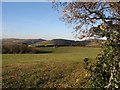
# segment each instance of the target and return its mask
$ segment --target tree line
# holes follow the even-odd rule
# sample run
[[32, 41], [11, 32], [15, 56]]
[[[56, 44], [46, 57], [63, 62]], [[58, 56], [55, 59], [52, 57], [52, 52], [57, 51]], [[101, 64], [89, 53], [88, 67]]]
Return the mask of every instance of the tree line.
[[17, 53], [23, 54], [21, 53], [29, 53], [33, 50], [29, 48], [27, 44], [22, 43], [20, 44], [14, 43], [10, 43], [8, 44], [3, 44], [2, 47], [2, 53], [4, 54], [8, 54], [6, 53], [10, 54]]

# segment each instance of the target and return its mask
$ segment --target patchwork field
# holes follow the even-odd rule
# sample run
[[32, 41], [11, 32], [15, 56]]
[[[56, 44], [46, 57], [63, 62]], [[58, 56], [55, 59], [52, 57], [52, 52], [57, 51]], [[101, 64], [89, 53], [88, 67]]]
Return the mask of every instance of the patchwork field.
[[3, 88], [11, 88], [9, 87], [16, 88], [65, 88], [69, 87], [72, 88], [87, 87], [91, 87], [89, 84], [89, 80], [86, 84], [85, 82], [87, 75], [87, 74], [83, 67], [84, 67], [83, 60], [85, 57], [89, 57], [91, 61], [95, 62], [95, 58], [100, 51], [100, 48], [79, 47], [61, 47], [55, 48], [51, 47], [47, 47], [45, 48], [37, 48], [37, 49], [39, 52], [39, 54], [3, 54], [3, 74], [2, 72], [3, 79], [2, 77], [3, 81], [2, 82]]

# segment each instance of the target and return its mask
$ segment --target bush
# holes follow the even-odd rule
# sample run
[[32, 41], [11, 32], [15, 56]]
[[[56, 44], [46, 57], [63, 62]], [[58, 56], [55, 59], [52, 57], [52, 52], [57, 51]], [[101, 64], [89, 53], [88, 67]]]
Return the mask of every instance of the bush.
[[26, 45], [28, 44], [22, 44], [10, 43], [6, 43], [8, 44], [3, 44], [2, 48], [2, 52], [3, 54], [10, 53], [8, 54], [15, 53], [27, 53], [31, 52], [31, 49]]
[[98, 55], [97, 59], [97, 63], [93, 64], [89, 62], [89, 59], [84, 59], [85, 65], [86, 65], [85, 70], [86, 68], [91, 75], [90, 77], [92, 86], [96, 88], [120, 88], [120, 41], [119, 43], [120, 39], [120, 29], [118, 28], [112, 28], [110, 27], [108, 28], [104, 31], [103, 30], [102, 36], [106, 36], [107, 38], [107, 39], [104, 44], [103, 46], [103, 50], [101, 54]]

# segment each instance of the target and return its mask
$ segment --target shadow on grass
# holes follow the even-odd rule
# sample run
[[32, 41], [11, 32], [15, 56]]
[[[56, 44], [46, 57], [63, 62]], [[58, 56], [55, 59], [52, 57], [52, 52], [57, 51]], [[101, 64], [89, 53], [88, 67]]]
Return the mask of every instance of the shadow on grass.
[[34, 53], [37, 54], [43, 54], [52, 53], [52, 51], [47, 51], [35, 50]]

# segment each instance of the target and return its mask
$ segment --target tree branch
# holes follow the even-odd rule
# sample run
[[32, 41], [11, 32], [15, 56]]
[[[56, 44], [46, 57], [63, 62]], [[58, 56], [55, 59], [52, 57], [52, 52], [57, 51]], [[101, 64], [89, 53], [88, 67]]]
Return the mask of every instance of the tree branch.
[[120, 18], [100, 18], [94, 17], [90, 19], [98, 19], [96, 20], [100, 19], [111, 20], [116, 20], [120, 21]]

